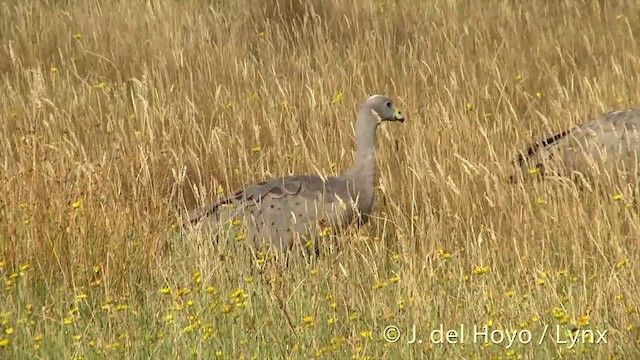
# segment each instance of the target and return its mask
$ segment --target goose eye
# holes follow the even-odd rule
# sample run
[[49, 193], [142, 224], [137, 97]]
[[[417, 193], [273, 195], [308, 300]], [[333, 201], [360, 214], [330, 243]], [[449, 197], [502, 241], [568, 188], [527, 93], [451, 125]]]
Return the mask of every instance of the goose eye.
[[391, 102], [386, 102], [385, 106], [386, 105], [389, 109], [390, 108], [392, 107]]

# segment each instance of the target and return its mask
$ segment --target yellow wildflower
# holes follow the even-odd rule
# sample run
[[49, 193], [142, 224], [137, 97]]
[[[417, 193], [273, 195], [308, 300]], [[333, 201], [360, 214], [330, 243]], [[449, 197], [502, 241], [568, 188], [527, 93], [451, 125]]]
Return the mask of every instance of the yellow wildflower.
[[321, 237], [325, 237], [331, 234], [332, 230], [332, 227], [324, 227], [324, 228], [320, 230], [319, 234]]
[[490, 270], [491, 269], [487, 266], [480, 266], [473, 269], [472, 272], [475, 275], [481, 275], [489, 272]]
[[632, 314], [636, 313], [636, 308], [631, 306], [629, 307], [628, 307], [626, 311], [628, 314]]
[[584, 315], [579, 319], [578, 324], [581, 326], [587, 326], [589, 324], [590, 320], [590, 316], [588, 315]]
[[374, 284], [372, 288], [375, 289], [381, 289], [387, 286], [387, 283], [383, 281], [381, 282], [377, 282], [379, 283]]
[[528, 323], [527, 321], [523, 321], [519, 323], [519, 327], [523, 329], [526, 329], [528, 327]]
[[181, 288], [176, 295], [177, 296], [182, 296], [187, 295], [192, 291], [188, 288]]
[[208, 293], [213, 295], [217, 294], [217, 289], [216, 291], [215, 287], [211, 286], [207, 286], [205, 290]]
[[343, 91], [340, 91], [334, 95], [332, 101], [332, 103], [335, 103], [342, 102], [344, 98], [344, 94]]
[[616, 267], [618, 268], [622, 268], [626, 266], [629, 262], [629, 258], [625, 258], [623, 259], [622, 259], [616, 263]]
[[439, 249], [437, 249], [436, 252], [440, 257], [446, 260], [450, 258], [450, 253], [441, 248]]
[[231, 294], [231, 298], [238, 299], [243, 299], [249, 297], [243, 289], [237, 289]]

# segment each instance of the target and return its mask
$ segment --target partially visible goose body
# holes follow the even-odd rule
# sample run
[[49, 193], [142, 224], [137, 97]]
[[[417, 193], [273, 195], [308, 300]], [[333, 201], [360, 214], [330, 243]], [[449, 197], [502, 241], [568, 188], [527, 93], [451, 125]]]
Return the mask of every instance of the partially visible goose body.
[[213, 236], [230, 236], [225, 232], [220, 232], [221, 228], [245, 225], [235, 236], [251, 242], [259, 249], [271, 247], [278, 251], [292, 249], [295, 239], [311, 240], [321, 232], [336, 232], [359, 220], [365, 223], [372, 210], [374, 199], [374, 188], [376, 169], [376, 130], [381, 121], [405, 121], [400, 111], [396, 109], [391, 99], [381, 95], [374, 95], [364, 101], [359, 110], [355, 126], [355, 140], [356, 152], [354, 165], [340, 176], [324, 178], [316, 175], [298, 175], [281, 177], [249, 185], [226, 198], [199, 209], [195, 209], [189, 212], [189, 222], [200, 231], [208, 232]]
[[640, 172], [640, 109], [627, 109], [602, 114], [596, 118], [574, 128], [557, 134], [543, 141], [532, 144], [516, 159], [515, 165], [521, 173], [511, 177], [512, 181], [526, 173], [538, 173], [543, 176], [552, 175], [573, 178], [584, 176], [588, 177], [599, 176], [605, 172], [610, 176], [620, 177], [636, 183]]

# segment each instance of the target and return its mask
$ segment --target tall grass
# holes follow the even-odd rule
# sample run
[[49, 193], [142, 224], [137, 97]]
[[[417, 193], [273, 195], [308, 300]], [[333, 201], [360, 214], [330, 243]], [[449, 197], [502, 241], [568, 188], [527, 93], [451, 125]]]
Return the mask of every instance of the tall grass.
[[[7, 0], [0, 5], [0, 271], [0, 357], [5, 358], [386, 358], [633, 358], [638, 355], [639, 215], [628, 207], [631, 195], [618, 180], [605, 177], [589, 189], [552, 181], [508, 184], [512, 159], [528, 142], [567, 128], [598, 113], [639, 104], [638, 8], [630, 1], [344, 1], [65, 1]], [[204, 239], [166, 242], [179, 227], [181, 213], [254, 181], [295, 173], [337, 174], [353, 160], [353, 124], [358, 103], [373, 93], [390, 95], [407, 116], [405, 124], [385, 124], [379, 131], [379, 189], [372, 223], [341, 238], [339, 250], [312, 263], [295, 262], [285, 271], [269, 264], [252, 264]], [[476, 343], [468, 333], [464, 344], [432, 344], [428, 334], [442, 323], [444, 329], [488, 325], [490, 329], [532, 332], [530, 344]], [[560, 344], [574, 330], [608, 331], [606, 344]], [[394, 324], [405, 336], [394, 344], [383, 340], [383, 329]], [[406, 344], [407, 332], [414, 323], [423, 343]]]

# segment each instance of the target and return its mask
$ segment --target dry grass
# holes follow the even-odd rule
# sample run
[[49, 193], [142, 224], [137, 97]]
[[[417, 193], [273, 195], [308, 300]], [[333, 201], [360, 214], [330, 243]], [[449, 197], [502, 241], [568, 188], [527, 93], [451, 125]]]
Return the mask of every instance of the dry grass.
[[[0, 182], [3, 194], [0, 201], [0, 358], [321, 358], [614, 358], [638, 358], [639, 216], [626, 207], [629, 195], [619, 183], [606, 177], [589, 191], [553, 182], [506, 183], [511, 157], [529, 141], [566, 128], [592, 114], [639, 104], [638, 9], [626, 1], [345, 1], [313, 1], [306, 7], [298, 1], [89, 1], [6, 1], [0, 5]], [[291, 173], [336, 173], [352, 162], [352, 128], [357, 103], [373, 92], [391, 95], [407, 117], [405, 124], [386, 124], [379, 133], [379, 190], [373, 223], [342, 240], [342, 249], [309, 265], [295, 261], [283, 276], [267, 265], [262, 273], [232, 254], [203, 241], [165, 243], [181, 212], [255, 180]], [[480, 344], [466, 336], [464, 344], [420, 344], [386, 343], [381, 334], [388, 324], [407, 329], [414, 323], [422, 338], [443, 322], [445, 328], [489, 324], [493, 329], [530, 330], [532, 344]], [[557, 325], [563, 339], [571, 328], [608, 330], [607, 344], [579, 344], [572, 348], [555, 340]], [[546, 339], [538, 344], [546, 324], [550, 326]]]

